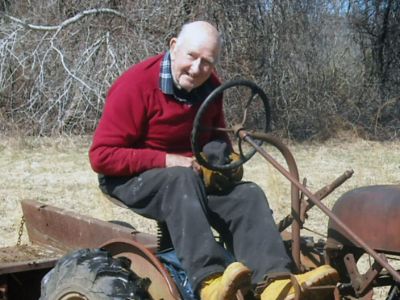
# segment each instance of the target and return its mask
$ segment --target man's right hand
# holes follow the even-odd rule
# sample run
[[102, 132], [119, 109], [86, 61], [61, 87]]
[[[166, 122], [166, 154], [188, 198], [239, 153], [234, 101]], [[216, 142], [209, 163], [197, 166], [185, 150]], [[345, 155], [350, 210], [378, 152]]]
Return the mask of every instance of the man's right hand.
[[166, 154], [166, 167], [173, 167], [178, 166], [192, 168], [198, 173], [200, 173], [200, 167], [198, 163], [196, 161], [194, 157], [188, 157], [180, 155], [174, 154]]

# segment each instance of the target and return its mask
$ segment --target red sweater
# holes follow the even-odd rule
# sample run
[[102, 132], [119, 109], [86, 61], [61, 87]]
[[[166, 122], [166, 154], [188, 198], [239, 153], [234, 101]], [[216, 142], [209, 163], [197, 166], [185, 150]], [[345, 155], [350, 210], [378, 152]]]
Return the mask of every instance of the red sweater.
[[[102, 116], [95, 132], [89, 154], [91, 166], [95, 172], [111, 176], [128, 176], [137, 174], [149, 169], [165, 167], [165, 158], [167, 153], [180, 154], [189, 157], [193, 155], [191, 148], [190, 137], [195, 116], [201, 103], [191, 105], [178, 101], [171, 96], [163, 93], [159, 87], [160, 64], [164, 55], [162, 54], [150, 58], [138, 64], [133, 66], [117, 79], [109, 91]], [[224, 119], [222, 107], [222, 99], [213, 102], [207, 111], [207, 115], [203, 118], [202, 125], [212, 127], [224, 127]], [[202, 136], [201, 146], [216, 137], [215, 132], [208, 132]], [[215, 84], [220, 84], [213, 74], [212, 79]]]

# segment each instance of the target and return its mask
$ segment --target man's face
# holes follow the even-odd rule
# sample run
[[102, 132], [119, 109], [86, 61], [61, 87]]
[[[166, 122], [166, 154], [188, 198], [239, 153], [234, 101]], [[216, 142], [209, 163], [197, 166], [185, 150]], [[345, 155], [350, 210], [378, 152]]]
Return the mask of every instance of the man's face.
[[172, 39], [170, 44], [171, 60], [171, 69], [174, 81], [178, 88], [181, 88], [189, 92], [203, 84], [209, 77], [214, 69], [215, 64], [219, 53], [219, 44], [218, 39], [208, 36], [194, 36], [196, 35], [183, 37], [178, 43], [177, 39]]

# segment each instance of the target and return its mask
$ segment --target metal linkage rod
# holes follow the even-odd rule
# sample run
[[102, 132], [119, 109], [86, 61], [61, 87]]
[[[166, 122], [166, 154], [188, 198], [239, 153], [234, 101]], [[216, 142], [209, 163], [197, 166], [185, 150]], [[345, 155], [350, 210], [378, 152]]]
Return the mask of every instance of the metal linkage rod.
[[241, 139], [245, 141], [255, 148], [259, 153], [261, 155], [269, 162], [283, 175], [292, 183], [298, 188], [318, 207], [331, 219], [352, 239], [358, 244], [367, 252], [382, 266], [393, 276], [394, 280], [400, 283], [400, 274], [382, 257], [357, 235], [344, 223], [333, 213], [310, 191], [305, 187], [298, 181], [270, 155], [262, 148], [256, 144], [249, 134], [244, 130], [240, 130], [238, 133]]

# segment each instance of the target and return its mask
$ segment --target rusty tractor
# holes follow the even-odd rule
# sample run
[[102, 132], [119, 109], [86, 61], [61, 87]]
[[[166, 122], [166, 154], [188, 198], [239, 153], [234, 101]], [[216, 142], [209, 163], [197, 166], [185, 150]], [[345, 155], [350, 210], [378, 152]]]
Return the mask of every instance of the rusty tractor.
[[[296, 162], [288, 147], [279, 139], [269, 132], [270, 110], [268, 99], [262, 89], [252, 82], [244, 80], [226, 82], [211, 93], [201, 106], [195, 119], [192, 135], [192, 149], [199, 163], [213, 170], [226, 170], [239, 167], [258, 153], [287, 179], [291, 187], [291, 213], [277, 224], [298, 272], [306, 271], [323, 264], [330, 264], [339, 271], [340, 281], [335, 285], [317, 287], [329, 292], [331, 299], [374, 299], [374, 292], [378, 288], [384, 289], [384, 299], [391, 300], [400, 299], [400, 274], [392, 262], [400, 259], [400, 185], [380, 185], [361, 187], [347, 192], [338, 199], [330, 211], [321, 201], [353, 175], [353, 171], [349, 169], [332, 182], [313, 193], [300, 181]], [[187, 300], [196, 298], [176, 257], [168, 237], [168, 231], [164, 224], [159, 224], [160, 234], [156, 235], [140, 232], [124, 223], [110, 223], [31, 200], [22, 200], [23, 219], [30, 241], [29, 245], [0, 248], [0, 300], [21, 299], [63, 300], [86, 299], [142, 299]], [[218, 130], [228, 132], [240, 155], [240, 159], [225, 165], [210, 164], [202, 157], [199, 142], [202, 133], [207, 130]], [[227, 128], [208, 128], [202, 125], [202, 117], [212, 102], [223, 94], [225, 100], [239, 98], [233, 105], [241, 105], [243, 113], [239, 120], [227, 120]], [[306, 219], [307, 211], [315, 206], [330, 218], [327, 227], [327, 239], [315, 241], [310, 237], [301, 236], [300, 231]], [[265, 148], [265, 144], [275, 147], [282, 155], [287, 167], [282, 166]], [[267, 278], [244, 298], [256, 298], [260, 290], [274, 278]], [[363, 256], [369, 257], [371, 263], [367, 269], [361, 271], [357, 263]], [[294, 281], [295, 290], [305, 289]], [[118, 205], [123, 205], [117, 199], [110, 199]], [[256, 125], [256, 130], [248, 128], [249, 124]], [[243, 299], [239, 291], [236, 298]], [[300, 293], [295, 297], [300, 300]]]

